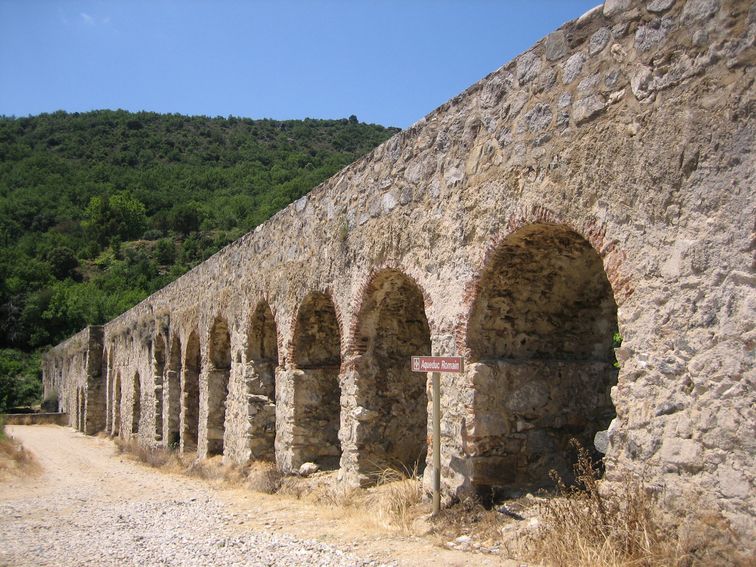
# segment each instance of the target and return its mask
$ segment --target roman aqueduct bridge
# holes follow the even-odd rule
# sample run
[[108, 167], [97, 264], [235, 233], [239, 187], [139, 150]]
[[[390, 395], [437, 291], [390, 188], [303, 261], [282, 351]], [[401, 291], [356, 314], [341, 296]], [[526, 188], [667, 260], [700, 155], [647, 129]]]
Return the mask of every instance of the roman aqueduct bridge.
[[[572, 436], [591, 448], [596, 432], [607, 430], [606, 477], [610, 483], [628, 472], [642, 475], [672, 509], [714, 506], [743, 534], [754, 535], [754, 457], [756, 453], [754, 377], [754, 187], [753, 130], [756, 8], [747, 0], [611, 0], [563, 27], [344, 170], [196, 268], [103, 327], [90, 327], [51, 350], [44, 360], [45, 393], [56, 391], [74, 426], [89, 434], [100, 431], [239, 463], [254, 459], [274, 459], [283, 471], [295, 471], [308, 460], [338, 471], [344, 483], [368, 484], [374, 470], [388, 464], [431, 470], [428, 377], [410, 371], [410, 355], [463, 355], [465, 372], [442, 375], [442, 483], [446, 497], [505, 495], [545, 485], [550, 468], [569, 472]], [[622, 347], [613, 350], [614, 333], [621, 333]]]

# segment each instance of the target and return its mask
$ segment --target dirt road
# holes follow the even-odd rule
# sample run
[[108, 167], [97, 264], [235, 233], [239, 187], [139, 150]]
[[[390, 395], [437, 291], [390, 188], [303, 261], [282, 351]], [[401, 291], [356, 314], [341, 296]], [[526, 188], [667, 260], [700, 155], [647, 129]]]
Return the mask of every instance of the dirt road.
[[278, 496], [269, 496], [245, 490], [216, 488], [203, 480], [157, 471], [117, 454], [111, 440], [85, 436], [70, 429], [54, 426], [7, 426], [6, 431], [33, 453], [43, 469], [40, 476], [0, 482], [0, 565], [16, 566], [131, 565], [417, 565], [422, 566], [515, 565], [492, 556], [443, 549], [424, 539], [402, 537], [366, 527], [332, 509]]

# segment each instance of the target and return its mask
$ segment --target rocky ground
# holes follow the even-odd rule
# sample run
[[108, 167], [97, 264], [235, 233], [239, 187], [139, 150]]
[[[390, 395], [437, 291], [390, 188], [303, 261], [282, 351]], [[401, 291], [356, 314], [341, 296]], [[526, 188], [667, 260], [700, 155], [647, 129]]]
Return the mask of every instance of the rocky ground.
[[0, 566], [49, 565], [62, 566], [85, 565], [203, 565], [227, 566], [246, 565], [351, 565], [506, 565], [496, 557], [444, 549], [423, 540], [382, 533], [360, 527], [358, 522], [306, 504], [247, 491], [220, 489], [203, 480], [156, 471], [117, 454], [110, 440], [85, 436], [70, 429], [53, 426], [8, 426], [7, 431], [33, 453], [41, 466], [40, 474], [0, 482]]

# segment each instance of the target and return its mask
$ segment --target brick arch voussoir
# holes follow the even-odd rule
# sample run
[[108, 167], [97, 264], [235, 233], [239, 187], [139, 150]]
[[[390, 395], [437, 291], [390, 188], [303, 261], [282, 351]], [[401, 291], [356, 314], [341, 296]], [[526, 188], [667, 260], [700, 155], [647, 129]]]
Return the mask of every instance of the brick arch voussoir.
[[618, 247], [615, 241], [607, 237], [605, 226], [593, 218], [577, 223], [543, 206], [534, 205], [530, 207], [520, 209], [510, 216], [503, 231], [497, 234], [491, 241], [487, 247], [482, 260], [474, 275], [467, 284], [463, 296], [463, 308], [454, 329], [455, 342], [459, 353], [466, 358], [473, 354], [469, 346], [469, 323], [479, 296], [486, 272], [500, 257], [502, 244], [519, 229], [536, 224], [544, 224], [564, 227], [578, 234], [588, 242], [600, 257], [616, 303], [618, 307], [631, 296], [634, 290], [631, 279], [622, 269], [626, 256], [622, 249]]

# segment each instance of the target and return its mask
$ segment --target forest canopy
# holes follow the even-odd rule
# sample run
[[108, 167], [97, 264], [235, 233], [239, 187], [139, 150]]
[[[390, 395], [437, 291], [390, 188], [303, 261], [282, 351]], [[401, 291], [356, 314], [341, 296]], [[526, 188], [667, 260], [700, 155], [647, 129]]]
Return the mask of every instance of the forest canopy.
[[9, 404], [30, 401], [29, 374], [39, 373], [38, 351], [67, 337], [89, 324], [103, 324], [170, 282], [230, 242], [238, 238], [395, 133], [399, 129], [360, 123], [354, 116], [338, 120], [255, 120], [233, 117], [204, 117], [105, 110], [85, 113], [55, 113], [23, 118], [0, 117], [0, 373], [17, 370], [24, 383], [23, 396], [0, 398], [0, 412]]

